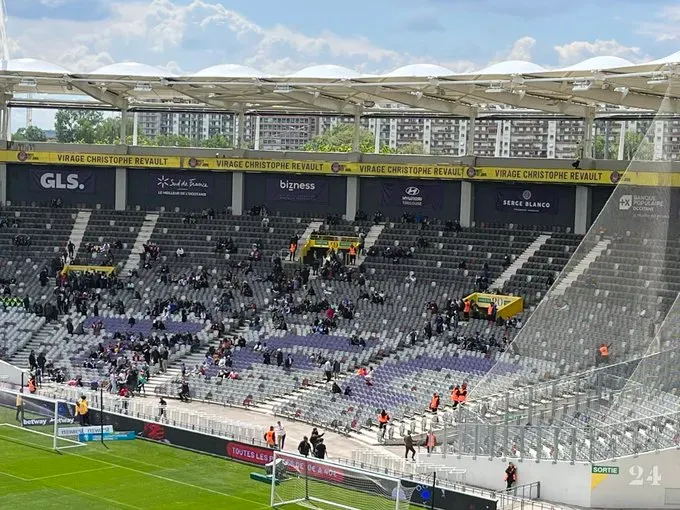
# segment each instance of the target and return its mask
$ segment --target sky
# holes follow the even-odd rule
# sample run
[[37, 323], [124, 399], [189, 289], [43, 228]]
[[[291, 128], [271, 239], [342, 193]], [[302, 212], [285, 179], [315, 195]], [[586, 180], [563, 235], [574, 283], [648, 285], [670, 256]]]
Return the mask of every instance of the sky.
[[[243, 64], [274, 75], [285, 75], [311, 65], [338, 64], [366, 73], [382, 73], [412, 63], [435, 63], [457, 71], [475, 70], [502, 60], [527, 60], [552, 68], [569, 65], [596, 55], [614, 55], [636, 62], [663, 57], [680, 50], [680, 3], [664, 0], [396, 0], [344, 0], [340, 2], [300, 0], [6, 0], [10, 58], [29, 57], [43, 59], [75, 71], [91, 71], [114, 62], [135, 61], [186, 74], [217, 64]], [[48, 112], [34, 112], [34, 123], [48, 128], [52, 117]], [[12, 126], [14, 130], [25, 123], [25, 113], [15, 112]]]

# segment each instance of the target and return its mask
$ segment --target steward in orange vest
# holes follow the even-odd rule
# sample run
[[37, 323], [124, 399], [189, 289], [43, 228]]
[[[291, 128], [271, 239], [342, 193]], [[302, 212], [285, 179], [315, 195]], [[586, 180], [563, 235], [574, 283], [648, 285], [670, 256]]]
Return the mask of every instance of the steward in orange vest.
[[274, 429], [274, 427], [270, 425], [270, 429], [265, 433], [264, 437], [268, 447], [273, 448], [275, 448], [276, 444], [276, 439]]
[[386, 427], [389, 422], [390, 418], [391, 417], [387, 414], [385, 409], [383, 409], [378, 417], [379, 427], [381, 429], [387, 428]]
[[437, 412], [440, 405], [440, 398], [438, 394], [434, 393], [432, 397], [430, 402], [429, 409], [431, 412], [435, 413]]

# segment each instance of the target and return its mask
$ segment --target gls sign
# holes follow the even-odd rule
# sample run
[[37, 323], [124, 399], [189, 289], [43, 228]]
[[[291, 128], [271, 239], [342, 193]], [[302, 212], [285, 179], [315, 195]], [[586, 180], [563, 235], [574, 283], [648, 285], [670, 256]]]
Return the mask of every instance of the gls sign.
[[35, 191], [46, 191], [53, 192], [56, 196], [60, 193], [93, 193], [95, 190], [94, 172], [61, 170], [49, 170], [31, 169], [29, 187]]
[[85, 185], [79, 182], [79, 178], [78, 174], [71, 173], [73, 174], [49, 173], [50, 172], [42, 174], [40, 178], [40, 184], [43, 188], [48, 189], [73, 190], [84, 190]]

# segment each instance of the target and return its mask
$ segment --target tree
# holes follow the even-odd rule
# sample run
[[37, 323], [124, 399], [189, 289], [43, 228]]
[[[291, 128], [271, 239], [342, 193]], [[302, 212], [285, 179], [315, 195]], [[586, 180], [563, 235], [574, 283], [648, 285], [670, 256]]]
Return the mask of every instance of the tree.
[[97, 138], [97, 129], [104, 119], [102, 112], [81, 110], [58, 110], [55, 116], [55, 128], [57, 141], [61, 143], [83, 143], [94, 144]]
[[47, 141], [46, 133], [40, 128], [36, 126], [29, 126], [25, 128], [20, 128], [12, 135], [12, 139], [15, 141], [44, 142]]
[[155, 146], [166, 147], [188, 147], [197, 146], [197, 144], [193, 142], [193, 140], [188, 137], [182, 135], [168, 134], [164, 134], [149, 139], [149, 145]]
[[605, 154], [605, 138], [602, 134], [593, 138], [593, 159], [618, 159], [618, 141], [610, 141], [607, 148], [607, 154]]
[[[119, 117], [106, 117], [95, 128], [95, 144], [107, 144], [111, 145], [120, 143], [120, 132], [122, 119]], [[131, 134], [133, 130], [133, 119], [128, 119], [126, 123], [126, 133]]]
[[221, 134], [217, 134], [205, 139], [201, 140], [200, 146], [206, 148], [233, 148], [233, 142], [232, 138], [225, 136]]
[[[353, 143], [355, 130], [353, 124], [339, 124], [322, 134], [314, 138], [304, 145], [303, 150], [317, 152], [352, 152]], [[375, 138], [372, 132], [366, 129], [361, 128], [359, 134], [359, 151], [365, 153], [370, 153], [374, 152], [375, 146]]]
[[623, 159], [628, 160], [633, 160], [652, 161], [654, 156], [653, 144], [646, 138], [644, 134], [634, 131], [627, 131], [624, 135], [624, 140]]
[[424, 146], [422, 142], [418, 142], [414, 141], [415, 142], [410, 142], [401, 146], [397, 147], [397, 154], [403, 154], [420, 155], [424, 154]]

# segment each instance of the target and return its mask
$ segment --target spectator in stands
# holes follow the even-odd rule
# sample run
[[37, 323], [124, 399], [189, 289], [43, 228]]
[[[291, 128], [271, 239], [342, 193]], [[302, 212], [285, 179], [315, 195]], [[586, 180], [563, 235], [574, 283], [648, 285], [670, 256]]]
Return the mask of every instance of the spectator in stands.
[[323, 368], [324, 374], [326, 378], [326, 382], [330, 382], [332, 378], [332, 366], [331, 361], [327, 359], [323, 365]]
[[327, 455], [327, 450], [323, 440], [323, 438], [319, 438], [314, 450], [315, 456], [317, 458], [321, 459], [325, 459]]
[[452, 390], [451, 394], [451, 398], [452, 404], [453, 409], [456, 409], [459, 404], [460, 396], [460, 386], [456, 385]]
[[319, 435], [318, 428], [314, 427], [310, 435], [309, 440], [311, 444], [313, 451], [316, 447], [316, 446], [321, 439], [324, 435], [323, 433]]
[[31, 350], [29, 356], [28, 360], [29, 362], [29, 367], [30, 371], [34, 371], [36, 369], [37, 365], [36, 356], [34, 350]]
[[284, 367], [286, 370], [290, 370], [292, 368], [293, 360], [293, 359], [290, 353], [289, 353], [286, 358], [285, 362], [284, 363]]
[[404, 437], [405, 453], [405, 459], [409, 459], [408, 458], [409, 453], [411, 453], [413, 462], [415, 459], [416, 452], [414, 447], [412, 435], [410, 430], [407, 430]]
[[517, 481], [517, 469], [515, 465], [511, 461], [505, 471], [506, 490], [510, 490]]
[[176, 251], [176, 258], [183, 258], [185, 255], [184, 249], [182, 247], [178, 247]]
[[312, 447], [311, 446], [307, 437], [308, 436], [304, 436], [302, 441], [299, 444], [297, 449], [298, 449], [299, 454], [305, 457], [308, 457]]
[[189, 402], [190, 390], [189, 385], [187, 380], [186, 379], [182, 381], [182, 383], [181, 388], [179, 393], [179, 397], [182, 402]]
[[334, 394], [342, 394], [342, 390], [340, 386], [338, 385], [337, 381], [334, 381], [332, 386], [331, 391]]

